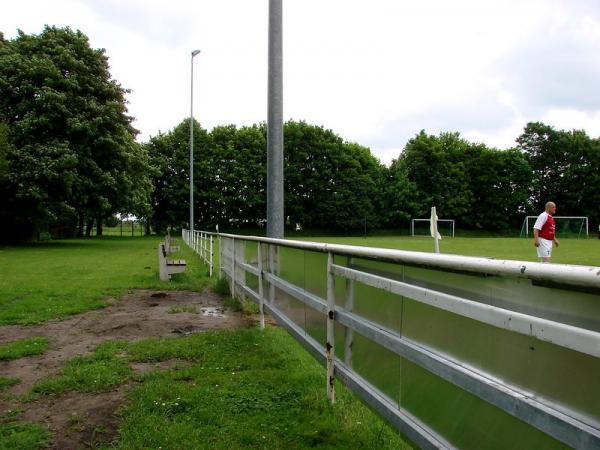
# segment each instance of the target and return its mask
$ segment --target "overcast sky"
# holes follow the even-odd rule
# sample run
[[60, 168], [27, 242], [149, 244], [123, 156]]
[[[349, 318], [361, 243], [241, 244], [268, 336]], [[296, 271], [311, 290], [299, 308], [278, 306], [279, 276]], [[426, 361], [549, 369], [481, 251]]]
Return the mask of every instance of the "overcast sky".
[[[283, 0], [284, 64], [284, 117], [327, 127], [346, 139], [370, 147], [374, 155], [387, 164], [398, 156], [407, 141], [422, 129], [434, 135], [442, 131], [457, 131], [467, 139], [499, 148], [510, 148], [528, 121], [542, 121], [561, 129], [584, 129], [594, 138], [600, 135], [600, 0], [405, 0]], [[138, 140], [145, 141], [160, 131], [167, 132], [190, 114], [190, 52], [196, 48], [201, 50], [194, 63], [194, 116], [206, 128], [227, 124], [247, 125], [267, 120], [267, 78], [268, 0], [51, 0], [4, 1], [0, 12], [0, 29], [8, 39], [15, 37], [18, 27], [27, 33], [41, 33], [44, 24], [72, 27], [86, 33], [93, 48], [106, 48], [113, 78], [130, 90], [129, 110], [140, 133]]]

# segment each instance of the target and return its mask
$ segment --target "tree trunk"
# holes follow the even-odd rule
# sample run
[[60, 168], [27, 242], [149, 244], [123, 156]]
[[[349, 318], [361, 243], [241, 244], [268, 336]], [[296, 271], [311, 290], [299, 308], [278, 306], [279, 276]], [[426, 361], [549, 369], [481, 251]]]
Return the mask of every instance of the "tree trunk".
[[77, 238], [82, 238], [84, 233], [84, 215], [83, 213], [79, 213], [78, 216]]
[[102, 236], [103, 229], [102, 226], [102, 220], [101, 218], [97, 218], [96, 225], [96, 235], [98, 236]]
[[149, 236], [150, 234], [150, 221], [148, 218], [145, 222], [145, 235]]
[[86, 236], [87, 238], [91, 237], [91, 233], [93, 228], [94, 221], [93, 219], [89, 219], [87, 220], [86, 229]]

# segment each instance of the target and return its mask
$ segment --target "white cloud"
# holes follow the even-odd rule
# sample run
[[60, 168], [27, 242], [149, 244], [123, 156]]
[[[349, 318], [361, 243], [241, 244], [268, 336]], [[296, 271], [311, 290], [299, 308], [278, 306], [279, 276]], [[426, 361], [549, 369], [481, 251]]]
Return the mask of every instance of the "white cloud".
[[[544, 120], [558, 128], [582, 128], [596, 136], [600, 108], [600, 97], [595, 85], [600, 74], [600, 11], [595, 0], [534, 0], [526, 1], [426, 0], [419, 2], [336, 0], [284, 1], [284, 114], [286, 118], [302, 119], [332, 129], [344, 138], [370, 147], [381, 160], [388, 163], [421, 128], [429, 132], [458, 131], [465, 137], [499, 147], [510, 147], [528, 121]], [[0, 21], [0, 28], [8, 39], [21, 27], [27, 33], [39, 33], [45, 23], [79, 29], [88, 35], [92, 46], [106, 48], [114, 78], [131, 91], [129, 109], [143, 140], [160, 131], [167, 131], [190, 115], [190, 51], [198, 47], [203, 52], [195, 58], [194, 115], [207, 128], [226, 123], [249, 124], [266, 120], [268, 1], [226, 0], [172, 1], [58, 0], [51, 2], [24, 0], [4, 5]]]
[[600, 138], [600, 111], [589, 112], [571, 109], [550, 109], [544, 113], [540, 120], [543, 122], [556, 128], [567, 129], [584, 129], [591, 137]]

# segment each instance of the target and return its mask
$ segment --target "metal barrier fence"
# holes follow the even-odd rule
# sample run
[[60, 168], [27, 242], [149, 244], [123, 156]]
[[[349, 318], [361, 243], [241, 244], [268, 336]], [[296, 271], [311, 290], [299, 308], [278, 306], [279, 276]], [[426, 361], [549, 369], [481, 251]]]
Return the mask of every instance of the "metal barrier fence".
[[213, 233], [202, 231], [194, 231], [190, 233], [190, 231], [184, 229], [182, 232], [182, 238], [186, 244], [196, 252], [204, 263], [209, 267], [209, 276], [212, 277], [213, 273], [213, 266], [214, 255], [213, 248]]
[[600, 268], [488, 259], [232, 235], [219, 233], [219, 270], [229, 279], [232, 295], [256, 300], [262, 312], [267, 311], [327, 368], [327, 393], [334, 400], [333, 378], [341, 381], [421, 448], [498, 448], [600, 448]]

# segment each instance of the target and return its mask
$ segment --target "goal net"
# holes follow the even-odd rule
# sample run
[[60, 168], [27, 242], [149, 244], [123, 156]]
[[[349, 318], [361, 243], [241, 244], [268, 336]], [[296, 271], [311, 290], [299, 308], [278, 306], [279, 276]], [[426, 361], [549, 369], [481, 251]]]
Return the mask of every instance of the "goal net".
[[[431, 236], [430, 225], [431, 219], [411, 219], [410, 230], [411, 236]], [[443, 237], [454, 237], [455, 229], [455, 221], [452, 219], [438, 219], [437, 222], [438, 233]]]
[[[588, 217], [582, 216], [553, 216], [556, 224], [556, 236], [560, 238], [567, 238], [572, 237], [577, 238], [589, 236]], [[538, 216], [526, 216], [523, 223], [520, 234], [520, 237], [533, 237], [533, 228]]]

